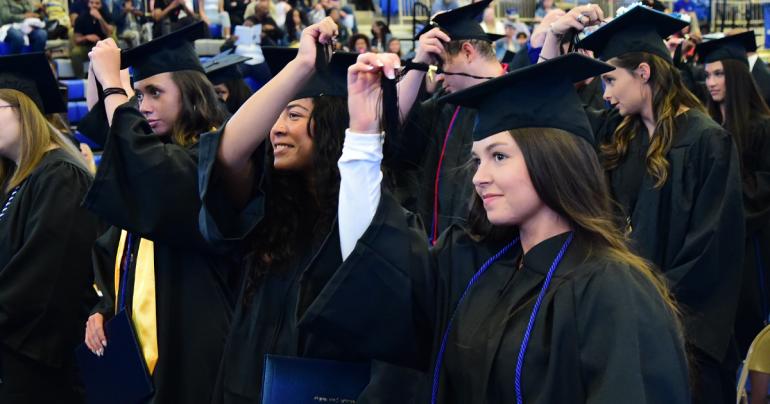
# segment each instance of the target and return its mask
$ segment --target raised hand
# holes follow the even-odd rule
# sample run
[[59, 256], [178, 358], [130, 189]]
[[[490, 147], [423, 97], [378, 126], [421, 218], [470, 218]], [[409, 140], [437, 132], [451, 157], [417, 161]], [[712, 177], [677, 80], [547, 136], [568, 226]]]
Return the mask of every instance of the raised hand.
[[330, 17], [326, 17], [318, 23], [305, 28], [302, 32], [300, 39], [300, 43], [296, 60], [306, 67], [315, 67], [316, 51], [317, 44], [326, 45], [332, 44], [333, 40], [338, 36], [338, 26]]
[[112, 38], [108, 38], [104, 40], [98, 41], [89, 53], [90, 60], [93, 67], [93, 71], [98, 81], [102, 84], [103, 88], [114, 87], [121, 87], [120, 68], [120, 49]]
[[359, 133], [380, 133], [380, 110], [381, 106], [380, 97], [381, 90], [380, 81], [382, 75], [390, 79], [395, 79], [396, 72], [400, 67], [400, 58], [394, 54], [384, 53], [378, 54], [366, 53], [358, 56], [356, 63], [348, 68], [348, 104], [350, 119], [350, 130]]
[[443, 43], [451, 41], [450, 40], [449, 36], [438, 28], [434, 28], [419, 37], [419, 44], [413, 61], [416, 63], [422, 63], [431, 64], [434, 60], [438, 59], [440, 60], [444, 52], [444, 47]]

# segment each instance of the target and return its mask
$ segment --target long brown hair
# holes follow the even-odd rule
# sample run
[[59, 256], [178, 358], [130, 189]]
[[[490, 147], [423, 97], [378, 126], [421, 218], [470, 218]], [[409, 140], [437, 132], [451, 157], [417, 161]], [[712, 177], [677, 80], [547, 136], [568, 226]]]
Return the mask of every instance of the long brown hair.
[[50, 124], [34, 102], [25, 94], [19, 91], [11, 89], [0, 89], [0, 99], [11, 105], [20, 122], [20, 134], [19, 157], [18, 165], [12, 160], [5, 157], [0, 157], [0, 183], [3, 187], [2, 194], [8, 193], [27, 179], [38, 166], [46, 152], [53, 147], [58, 147], [73, 156], [76, 162], [80, 163], [84, 171], [89, 172], [83, 159], [79, 152], [70, 141]]
[[[637, 271], [654, 286], [675, 318], [680, 318], [677, 306], [665, 282], [647, 261], [629, 250], [629, 240], [620, 230], [621, 226], [612, 212], [610, 194], [601, 165], [592, 146], [588, 142], [560, 129], [550, 128], [523, 128], [508, 131], [521, 151], [534, 188], [543, 203], [566, 220], [574, 232], [575, 240], [587, 245], [592, 256], [602, 256], [627, 265]], [[470, 231], [478, 238], [494, 241], [505, 232], [510, 239], [511, 228], [504, 229], [490, 224], [486, 217], [481, 198], [474, 193], [471, 209]]]
[[[643, 52], [632, 52], [611, 59], [609, 63], [617, 67], [633, 72], [643, 62], [650, 66], [650, 85], [653, 97], [652, 102], [654, 118], [656, 122], [655, 132], [646, 155], [646, 165], [648, 174], [656, 180], [655, 187], [660, 188], [665, 184], [669, 174], [669, 163], [666, 156], [671, 147], [676, 130], [675, 119], [682, 107], [699, 110], [705, 112], [705, 108], [700, 102], [683, 84], [679, 71], [670, 63], [658, 56]], [[625, 117], [615, 131], [613, 142], [600, 145], [603, 166], [607, 170], [612, 170], [618, 167], [625, 157], [628, 150], [629, 143], [637, 134], [644, 133], [644, 125], [640, 116], [634, 115]]]
[[172, 128], [170, 135], [174, 143], [186, 147], [196, 143], [200, 135], [220, 126], [225, 120], [227, 115], [222, 104], [217, 97], [213, 86], [203, 73], [192, 70], [182, 70], [171, 73], [172, 80], [179, 88], [181, 96], [181, 108], [180, 113]]
[[248, 251], [245, 257], [246, 280], [242, 303], [248, 307], [260, 283], [269, 275], [282, 273], [290, 269], [290, 265], [297, 264], [296, 259], [309, 250], [317, 246], [330, 231], [336, 217], [340, 178], [337, 163], [342, 152], [344, 133], [349, 121], [346, 98], [334, 96], [313, 97], [313, 106], [307, 126], [307, 133], [312, 136], [313, 143], [312, 162], [312, 179], [302, 173], [273, 169], [274, 157], [272, 151], [268, 146], [265, 170], [269, 170], [268, 181], [264, 185], [267, 196], [264, 220], [248, 237]]
[[726, 108], [724, 117], [719, 104], [709, 97], [708, 104], [708, 110], [712, 118], [719, 123], [732, 135], [741, 157], [741, 162], [745, 161], [744, 152], [750, 152], [754, 139], [755, 134], [750, 130], [750, 125], [758, 120], [770, 117], [770, 109], [761, 95], [747, 65], [737, 60], [728, 59], [722, 61], [725, 80], [725, 97], [722, 102]]

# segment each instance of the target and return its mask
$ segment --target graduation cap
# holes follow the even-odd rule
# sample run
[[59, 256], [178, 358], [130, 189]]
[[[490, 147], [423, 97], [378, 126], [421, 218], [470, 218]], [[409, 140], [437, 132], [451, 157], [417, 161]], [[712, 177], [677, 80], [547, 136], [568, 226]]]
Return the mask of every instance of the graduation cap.
[[493, 42], [504, 37], [504, 35], [492, 34], [485, 33], [477, 20], [492, 1], [493, 0], [484, 0], [435, 15], [432, 19], [430, 23], [425, 25], [421, 31], [416, 35], [415, 39], [419, 39], [419, 37], [433, 28], [438, 27], [448, 35], [452, 41], [475, 39]]
[[741, 61], [748, 66], [749, 65], [747, 53], [751, 48], [756, 49], [756, 40], [753, 31], [746, 32], [702, 43], [697, 46], [696, 51], [700, 58], [701, 63], [705, 64], [727, 59], [733, 59]]
[[592, 128], [582, 106], [581, 102], [573, 83], [614, 70], [613, 66], [577, 53], [570, 53], [544, 62], [526, 67], [485, 82], [443, 97], [439, 100], [454, 104], [473, 108], [478, 110], [476, 125], [473, 130], [474, 141], [482, 140], [491, 135], [512, 129], [523, 128], [553, 128], [562, 129], [593, 143], [593, 135]]
[[38, 107], [42, 113], [47, 114], [64, 112], [68, 109], [60, 91], [58, 82], [44, 53], [31, 53], [0, 56], [0, 88], [17, 90], [28, 96]]
[[200, 21], [173, 32], [159, 37], [146, 43], [122, 52], [121, 61], [121, 69], [132, 67], [134, 81], [139, 81], [161, 73], [188, 70], [198, 71], [204, 74], [204, 70], [196, 53], [193, 44], [194, 40], [204, 37], [205, 31], [205, 23]]
[[688, 26], [689, 22], [676, 18], [642, 5], [638, 5], [630, 9], [587, 36], [578, 43], [577, 47], [592, 50], [601, 59], [605, 61], [621, 55], [633, 52], [645, 52], [659, 56], [672, 63], [670, 54], [665, 44], [664, 39]]
[[297, 56], [298, 49], [294, 48], [267, 46], [262, 46], [262, 52], [269, 69], [272, 77], [276, 76], [283, 68]]
[[[335, 52], [332, 56], [331, 61], [327, 64], [317, 65], [316, 70], [312, 77], [294, 97], [293, 99], [297, 99], [321, 96], [336, 96], [345, 97], [347, 94], [347, 71], [348, 67], [356, 62], [358, 54], [347, 52]], [[274, 77], [292, 60], [297, 56], [297, 49], [274, 47], [263, 47], [263, 54]]]
[[205, 63], [203, 65], [205, 72], [211, 83], [215, 85], [222, 84], [228, 81], [235, 80], [243, 78], [238, 66], [243, 62], [250, 59], [250, 58], [235, 54], [231, 51], [227, 51], [216, 56]]

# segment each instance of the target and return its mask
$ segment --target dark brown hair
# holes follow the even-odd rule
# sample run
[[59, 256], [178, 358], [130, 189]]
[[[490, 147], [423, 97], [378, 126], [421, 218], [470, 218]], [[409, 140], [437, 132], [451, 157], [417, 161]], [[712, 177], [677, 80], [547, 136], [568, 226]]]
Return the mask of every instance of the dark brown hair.
[[192, 70], [171, 72], [171, 78], [180, 90], [181, 106], [180, 114], [175, 121], [170, 134], [173, 142], [181, 146], [186, 147], [196, 143], [200, 135], [220, 126], [226, 118], [226, 113], [222, 104], [219, 100], [213, 86], [203, 73]]
[[[609, 189], [601, 166], [593, 148], [588, 142], [563, 130], [551, 128], [524, 128], [508, 131], [522, 153], [532, 184], [540, 200], [569, 223], [575, 234], [575, 240], [587, 244], [591, 255], [607, 257], [613, 261], [624, 263], [638, 272], [651, 282], [676, 318], [678, 314], [677, 306], [664, 281], [653, 269], [652, 265], [629, 249], [627, 237], [620, 231], [621, 227], [612, 211]], [[481, 197], [474, 193], [471, 210], [470, 231], [479, 239], [488, 239], [492, 241], [501, 241], [515, 232], [515, 228], [495, 226], [488, 222]]]
[[[675, 119], [683, 107], [705, 111], [705, 109], [698, 99], [684, 86], [679, 72], [673, 65], [657, 55], [643, 52], [634, 52], [625, 54], [612, 59], [608, 62], [619, 68], [625, 69], [631, 73], [642, 63], [650, 65], [650, 77], [649, 84], [651, 88], [653, 112], [656, 123], [655, 132], [646, 155], [647, 172], [656, 180], [655, 187], [660, 188], [665, 184], [669, 174], [669, 163], [666, 157], [676, 132]], [[615, 131], [612, 143], [600, 145], [603, 167], [608, 170], [612, 170], [618, 167], [625, 157], [631, 140], [637, 135], [644, 132], [644, 125], [640, 116], [635, 115], [625, 116]]]
[[719, 104], [715, 102], [709, 97], [708, 102], [708, 110], [713, 119], [722, 125], [733, 137], [742, 160], [745, 161], [744, 153], [750, 152], [756, 136], [750, 129], [753, 122], [770, 117], [770, 109], [761, 95], [750, 71], [747, 65], [739, 61], [729, 59], [722, 62], [725, 79], [725, 97], [722, 102], [725, 107], [725, 115], [723, 116]]
[[336, 216], [340, 177], [337, 163], [342, 151], [344, 132], [348, 125], [348, 111], [346, 99], [341, 97], [325, 96], [313, 98], [313, 106], [307, 129], [313, 140], [312, 177], [296, 172], [273, 169], [274, 155], [269, 147], [265, 169], [269, 171], [269, 181], [265, 185], [267, 198], [264, 220], [248, 237], [248, 250], [245, 261], [247, 270], [243, 304], [248, 305], [262, 279], [270, 274], [286, 271], [301, 254], [316, 246], [329, 232]]

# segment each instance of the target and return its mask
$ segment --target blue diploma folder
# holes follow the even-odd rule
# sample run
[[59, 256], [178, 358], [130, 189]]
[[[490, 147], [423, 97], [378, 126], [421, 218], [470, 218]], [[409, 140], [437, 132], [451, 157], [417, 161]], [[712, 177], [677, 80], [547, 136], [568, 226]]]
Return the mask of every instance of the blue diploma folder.
[[87, 400], [89, 404], [109, 403], [114, 404], [135, 404], [144, 402], [154, 391], [152, 381], [148, 371], [130, 319], [125, 310], [122, 310], [104, 326], [107, 339], [107, 346], [104, 350], [104, 355], [100, 357], [91, 352], [85, 344], [81, 344], [76, 350], [76, 357], [80, 372], [86, 388]]
[[266, 355], [264, 371], [262, 404], [283, 404], [287, 403], [298, 404], [338, 403], [353, 404], [369, 382], [370, 376], [370, 365], [366, 363], [351, 363], [326, 360]]

